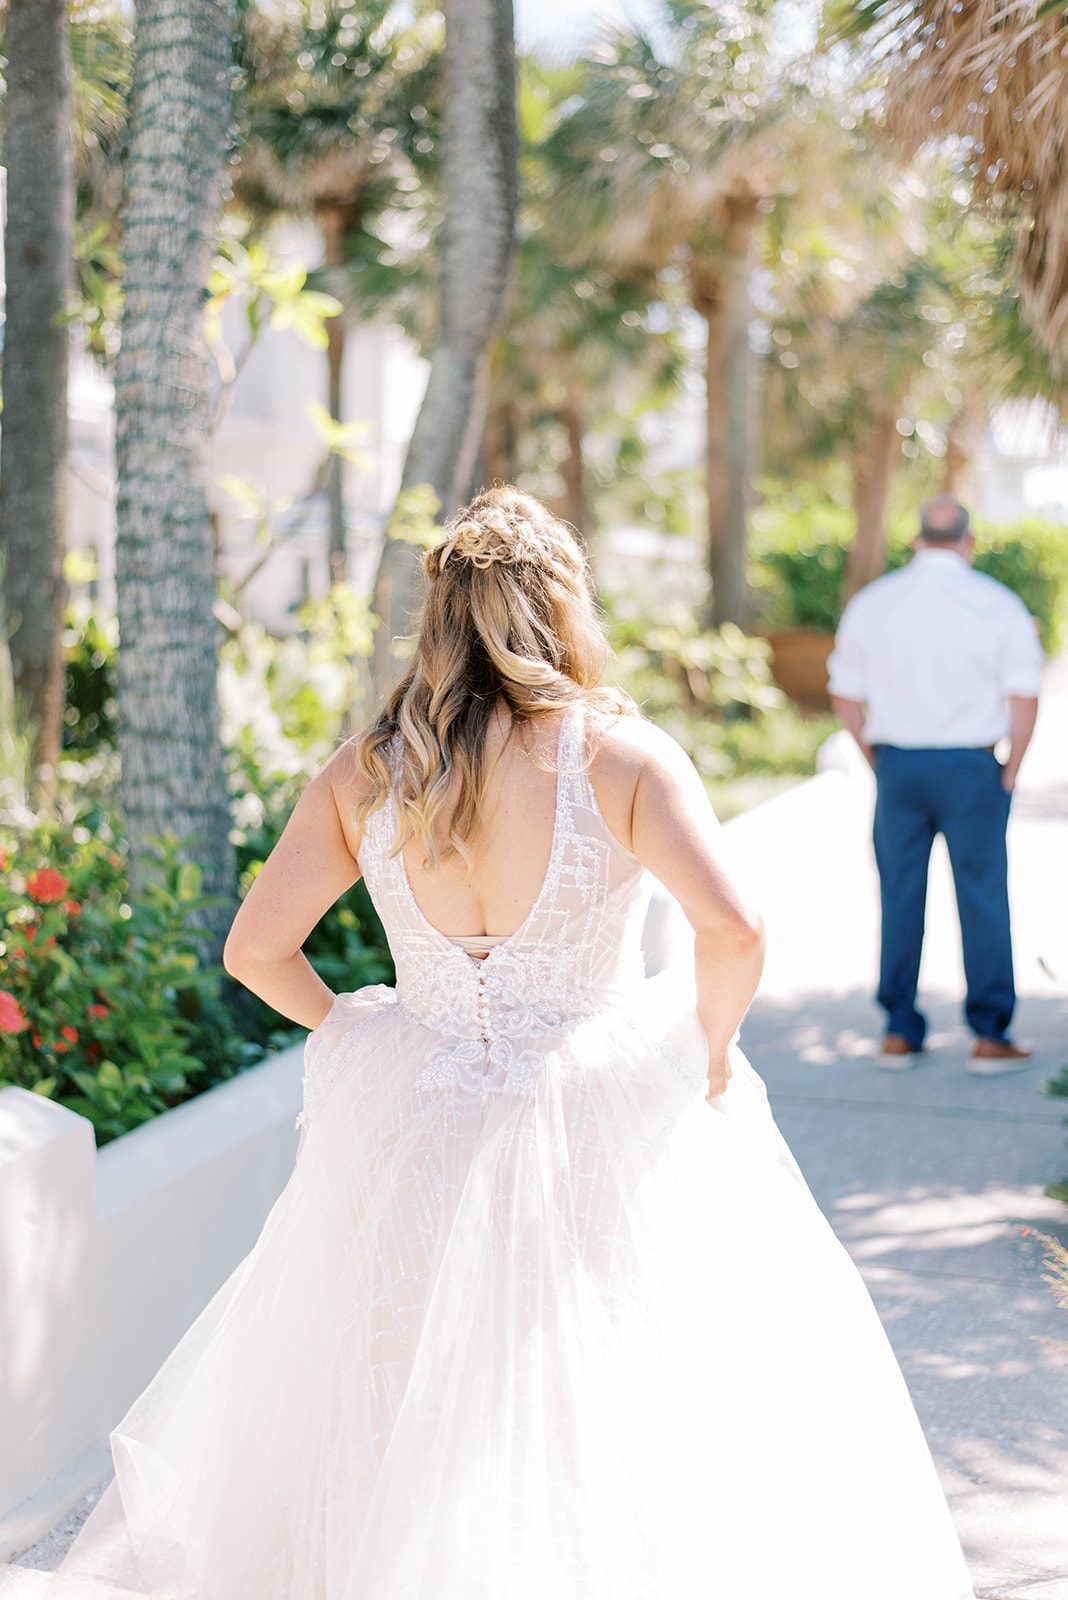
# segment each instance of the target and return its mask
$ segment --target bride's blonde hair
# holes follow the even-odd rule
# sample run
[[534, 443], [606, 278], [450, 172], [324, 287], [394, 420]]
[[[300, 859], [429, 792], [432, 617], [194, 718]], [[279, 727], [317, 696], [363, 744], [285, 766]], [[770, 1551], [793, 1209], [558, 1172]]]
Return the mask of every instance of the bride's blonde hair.
[[[473, 866], [472, 844], [482, 824], [486, 733], [498, 696], [505, 700], [516, 725], [579, 700], [618, 714], [637, 709], [629, 696], [600, 682], [611, 653], [598, 615], [585, 553], [571, 529], [534, 497], [510, 485], [497, 485], [481, 492], [446, 525], [445, 538], [425, 553], [426, 590], [413, 660], [376, 719], [356, 741], [356, 764], [372, 786], [355, 813], [360, 822], [385, 799], [391, 780], [386, 747], [398, 731], [403, 741], [394, 854], [413, 836], [421, 842], [427, 869], [457, 855]], [[455, 772], [461, 779], [444, 846], [438, 843], [435, 825]]]

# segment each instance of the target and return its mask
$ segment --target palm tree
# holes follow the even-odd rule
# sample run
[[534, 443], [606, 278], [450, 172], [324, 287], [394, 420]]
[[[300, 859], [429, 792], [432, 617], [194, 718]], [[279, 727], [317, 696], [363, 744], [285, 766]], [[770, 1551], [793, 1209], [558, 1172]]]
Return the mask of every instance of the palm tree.
[[213, 551], [206, 491], [208, 442], [212, 418], [212, 378], [202, 329], [205, 293], [215, 243], [222, 171], [229, 136], [230, 0], [185, 0], [180, 12], [169, 0], [141, 0], [137, 14], [124, 217], [125, 301], [116, 373], [117, 499], [116, 579], [120, 636], [118, 691], [121, 794], [131, 851], [133, 892], [144, 886], [154, 837], [171, 831], [203, 866], [206, 892], [220, 899], [207, 913], [211, 955], [218, 956], [231, 917], [235, 886], [226, 780], [218, 726]]
[[598, 518], [585, 441], [594, 432], [603, 440], [617, 433], [647, 407], [668, 405], [681, 381], [683, 358], [675, 331], [650, 326], [651, 285], [619, 279], [602, 271], [578, 273], [562, 266], [541, 229], [524, 237], [518, 252], [514, 310], [492, 353], [483, 467], [485, 481], [511, 481], [537, 468], [548, 444], [563, 492], [554, 497], [558, 511], [593, 546]]
[[111, 364], [117, 351], [122, 279], [121, 238], [122, 159], [126, 137], [132, 45], [132, 25], [120, 2], [106, 5], [99, 0], [73, 0], [69, 7], [71, 53], [73, 58], [76, 198], [74, 244], [77, 324], [87, 350], [105, 365]]
[[832, 38], [863, 40], [889, 85], [888, 121], [892, 132], [907, 149], [947, 135], [965, 141], [971, 152], [971, 175], [979, 198], [1007, 201], [1020, 218], [1017, 261], [1025, 312], [1058, 366], [1068, 367], [1068, 52], [1065, 48], [1068, 0], [904, 0], [842, 0], [832, 14]]
[[483, 463], [485, 481], [510, 481], [527, 474], [559, 476], [563, 494], [546, 493], [560, 512], [591, 544], [596, 530], [596, 506], [585, 441], [594, 430], [602, 441], [621, 434], [646, 407], [667, 404], [680, 383], [683, 358], [674, 326], [652, 327], [649, 320], [653, 306], [662, 306], [662, 291], [655, 274], [621, 276], [602, 267], [579, 272], [565, 264], [566, 240], [559, 225], [568, 173], [555, 170], [553, 135], [581, 78], [580, 67], [552, 67], [527, 59], [520, 72], [519, 101], [521, 209], [515, 287], [508, 323], [493, 348]]
[[752, 369], [750, 283], [763, 210], [775, 188], [783, 156], [779, 133], [788, 101], [773, 88], [769, 53], [771, 0], [716, 14], [694, 0], [672, 0], [664, 7], [671, 48], [658, 48], [652, 37], [640, 31], [615, 32], [594, 52], [582, 83], [580, 105], [560, 127], [558, 163], [571, 169], [572, 260], [590, 258], [619, 273], [674, 271], [683, 275], [692, 306], [706, 322], [707, 448], [707, 539], [711, 594], [710, 621], [747, 624], [750, 608], [746, 563], [752, 446], [750, 435]]
[[[441, 231], [438, 335], [426, 390], [402, 471], [400, 507], [413, 491], [427, 485], [446, 516], [462, 502], [474, 485], [485, 418], [487, 365], [493, 340], [503, 320], [513, 248], [517, 193], [517, 132], [512, 0], [447, 0], [442, 89], [442, 176], [444, 215]], [[396, 671], [392, 640], [410, 630], [419, 574], [412, 545], [388, 528], [374, 589], [374, 608], [379, 618], [374, 665], [377, 687], [381, 693]]]
[[995, 406], [1012, 399], [1040, 399], [1063, 412], [1068, 401], [1068, 365], [1055, 361], [1024, 313], [1016, 267], [1016, 231], [1012, 219], [961, 208], [949, 172], [939, 184], [931, 243], [948, 289], [953, 344], [931, 373], [943, 394], [950, 390], [941, 486], [946, 492], [961, 493]]
[[927, 448], [942, 455], [942, 486], [955, 491], [994, 403], [1017, 395], [1040, 395], [1058, 402], [1065, 392], [1035, 340], [1021, 324], [1004, 227], [985, 224], [959, 206], [959, 173], [944, 162], [927, 161], [901, 173], [863, 134], [836, 158], [832, 175], [777, 208], [771, 220], [768, 268], [772, 278], [771, 352], [767, 364], [768, 435], [773, 472], [792, 477], [844, 460], [848, 467], [856, 524], [845, 589], [846, 597], [884, 570], [887, 504], [903, 456]]
[[855, 526], [844, 585], [846, 598], [881, 572], [885, 564], [887, 507], [902, 457], [904, 414], [921, 375], [936, 361], [950, 315], [950, 289], [944, 263], [934, 250], [930, 192], [916, 174], [902, 175], [863, 133], [831, 147], [832, 164], [816, 168], [801, 189], [777, 207], [770, 226], [771, 334], [766, 393], [771, 470], [791, 476], [843, 460], [847, 466]]
[[[346, 270], [355, 260], [381, 254], [385, 248], [374, 232], [374, 220], [386, 209], [410, 206], [418, 191], [415, 173], [425, 168], [436, 147], [436, 110], [441, 31], [437, 15], [423, 5], [412, 22], [399, 23], [394, 0], [287, 0], [283, 5], [263, 10], [247, 6], [238, 49], [242, 137], [233, 174], [234, 197], [258, 218], [284, 212], [313, 218], [323, 243], [322, 272], [326, 286], [347, 306], [346, 315], [328, 321], [326, 401], [332, 420], [342, 422], [342, 375], [347, 332], [354, 312], [353, 275]], [[335, 455], [328, 466], [330, 561], [334, 581], [344, 579], [347, 567], [342, 461]]]
[[74, 174], [71, 132], [72, 77], [67, 7], [63, 0], [9, 0], [6, 19], [5, 163], [7, 168], [6, 295], [3, 359], [3, 455], [0, 482], [0, 542], [3, 594], [16, 694], [25, 710], [32, 740], [32, 765], [44, 795], [51, 791], [61, 743], [63, 708], [61, 633], [65, 596], [64, 571], [66, 491], [68, 334], [62, 319], [70, 295], [73, 262]]

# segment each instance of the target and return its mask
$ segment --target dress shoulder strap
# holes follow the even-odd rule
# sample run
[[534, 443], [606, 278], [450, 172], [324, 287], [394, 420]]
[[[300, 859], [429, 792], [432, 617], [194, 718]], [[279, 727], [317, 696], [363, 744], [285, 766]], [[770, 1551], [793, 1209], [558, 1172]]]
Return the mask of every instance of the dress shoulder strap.
[[558, 755], [560, 780], [565, 789], [568, 798], [572, 803], [587, 804], [592, 796], [592, 788], [588, 772], [588, 754], [585, 735], [586, 720], [584, 701], [576, 700], [571, 703], [565, 713], [561, 730]]

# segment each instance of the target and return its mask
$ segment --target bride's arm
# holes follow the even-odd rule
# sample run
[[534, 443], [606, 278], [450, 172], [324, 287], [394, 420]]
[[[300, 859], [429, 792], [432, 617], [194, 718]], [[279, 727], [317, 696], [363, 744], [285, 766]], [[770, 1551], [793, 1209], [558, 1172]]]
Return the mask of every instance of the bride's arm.
[[696, 768], [678, 744], [658, 729], [647, 732], [645, 756], [639, 767], [633, 793], [630, 848], [678, 901], [695, 932], [695, 971], [698, 1015], [709, 1047], [709, 1095], [721, 1093], [731, 1075], [726, 1051], [754, 996], [764, 964], [765, 940], [762, 918], [744, 900], [738, 885], [732, 881], [724, 860], [722, 831]]
[[228, 973], [283, 1015], [308, 1028], [316, 1028], [330, 1012], [335, 996], [302, 953], [301, 946], [323, 915], [361, 876], [355, 857], [358, 843], [349, 820], [354, 796], [350, 779], [352, 753], [342, 746], [312, 778], [294, 808], [284, 830], [242, 902], [226, 940], [222, 960]]

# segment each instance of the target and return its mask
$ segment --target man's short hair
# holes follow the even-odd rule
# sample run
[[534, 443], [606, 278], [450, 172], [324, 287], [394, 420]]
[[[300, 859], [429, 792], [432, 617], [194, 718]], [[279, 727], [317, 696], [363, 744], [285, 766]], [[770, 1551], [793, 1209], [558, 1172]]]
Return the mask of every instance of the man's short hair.
[[958, 542], [968, 534], [970, 525], [969, 513], [953, 495], [943, 494], [932, 498], [921, 507], [920, 518], [920, 537], [926, 541], [941, 543]]

